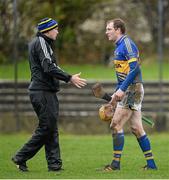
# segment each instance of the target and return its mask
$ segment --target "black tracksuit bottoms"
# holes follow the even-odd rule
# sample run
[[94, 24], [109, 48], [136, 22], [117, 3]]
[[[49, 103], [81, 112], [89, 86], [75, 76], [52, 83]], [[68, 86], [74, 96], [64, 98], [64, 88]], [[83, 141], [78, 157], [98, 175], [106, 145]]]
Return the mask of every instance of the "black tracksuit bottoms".
[[25, 162], [33, 157], [41, 148], [44, 144], [45, 150], [46, 158], [48, 165], [48, 169], [57, 169], [61, 168], [62, 164], [61, 156], [60, 155], [59, 139], [58, 126], [57, 126], [59, 107], [59, 103], [55, 92], [43, 91], [30, 91], [29, 94], [32, 105], [38, 117], [39, 121], [38, 127], [36, 129], [34, 133], [28, 142], [19, 150], [15, 156], [18, 162], [20, 163]]

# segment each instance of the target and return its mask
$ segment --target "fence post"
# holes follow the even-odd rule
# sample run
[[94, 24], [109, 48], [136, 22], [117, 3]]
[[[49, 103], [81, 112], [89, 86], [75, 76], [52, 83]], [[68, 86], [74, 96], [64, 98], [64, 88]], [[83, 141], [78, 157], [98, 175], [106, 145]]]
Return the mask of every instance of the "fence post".
[[14, 97], [15, 101], [14, 104], [15, 102], [14, 114], [16, 121], [16, 131], [19, 131], [20, 129], [19, 111], [18, 106], [18, 66], [17, 62], [18, 58], [18, 28], [17, 19], [18, 15], [17, 8], [17, 0], [13, 0], [13, 51], [14, 67], [14, 91], [15, 89]]

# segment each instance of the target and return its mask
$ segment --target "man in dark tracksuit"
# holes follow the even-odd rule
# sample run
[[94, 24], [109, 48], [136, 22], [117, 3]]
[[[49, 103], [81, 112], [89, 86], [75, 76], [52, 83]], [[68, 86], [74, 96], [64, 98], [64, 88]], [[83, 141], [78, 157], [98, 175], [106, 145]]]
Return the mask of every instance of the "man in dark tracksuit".
[[59, 137], [57, 123], [58, 119], [59, 103], [56, 94], [59, 90], [59, 80], [70, 82], [76, 86], [76, 87], [80, 88], [86, 85], [86, 80], [80, 78], [80, 74], [70, 75], [62, 70], [57, 64], [52, 48], [52, 43], [56, 38], [58, 34], [58, 23], [54, 20], [50, 18], [43, 18], [38, 25], [38, 32], [36, 37], [30, 42], [29, 47], [29, 58], [31, 74], [31, 82], [29, 88], [29, 94], [32, 105], [37, 115], [39, 120], [39, 124], [30, 140], [13, 156], [12, 160], [17, 166], [21, 171], [29, 171], [26, 165], [26, 161], [30, 159], [40, 150], [43, 145], [45, 146], [45, 150], [46, 158], [48, 165], [48, 171], [57, 171], [61, 170], [62, 165], [61, 154], [60, 156]]

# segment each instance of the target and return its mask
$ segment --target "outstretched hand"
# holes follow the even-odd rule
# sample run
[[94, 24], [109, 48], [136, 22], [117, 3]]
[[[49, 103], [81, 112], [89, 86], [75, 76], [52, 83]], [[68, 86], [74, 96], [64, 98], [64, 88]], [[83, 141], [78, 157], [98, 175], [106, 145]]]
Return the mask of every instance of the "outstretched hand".
[[80, 88], [84, 87], [87, 83], [86, 84], [86, 79], [84, 79], [80, 78], [81, 72], [80, 73], [72, 75], [71, 79], [70, 80], [71, 83], [77, 87]]

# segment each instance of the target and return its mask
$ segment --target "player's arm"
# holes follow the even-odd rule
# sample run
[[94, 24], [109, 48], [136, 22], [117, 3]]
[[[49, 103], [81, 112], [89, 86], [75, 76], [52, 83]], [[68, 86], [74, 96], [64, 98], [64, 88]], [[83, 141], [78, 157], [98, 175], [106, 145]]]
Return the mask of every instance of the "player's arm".
[[124, 49], [124, 53], [126, 57], [128, 60], [129, 67], [130, 69], [128, 74], [126, 78], [123, 82], [119, 87], [119, 88], [112, 96], [112, 102], [116, 100], [117, 101], [121, 100], [123, 97], [125, 93], [125, 92], [130, 84], [133, 83], [134, 80], [140, 71], [140, 69], [138, 61], [138, 50], [135, 44], [130, 42], [128, 39], [127, 42], [125, 44]]
[[128, 74], [126, 78], [123, 82], [119, 88], [121, 90], [125, 92], [130, 84], [133, 83], [133, 82], [137, 75], [140, 71], [140, 68], [138, 60], [138, 49], [136, 45], [132, 41], [127, 38], [124, 40], [125, 44], [124, 42], [124, 47], [123, 52], [124, 50], [124, 55], [128, 61], [129, 67], [130, 69]]
[[123, 80], [123, 82], [119, 89], [120, 89], [125, 92], [130, 84], [133, 83], [133, 82], [137, 75], [140, 71], [140, 68], [137, 58], [133, 58], [129, 60], [128, 59], [130, 69], [129, 73], [126, 78], [124, 82]]

